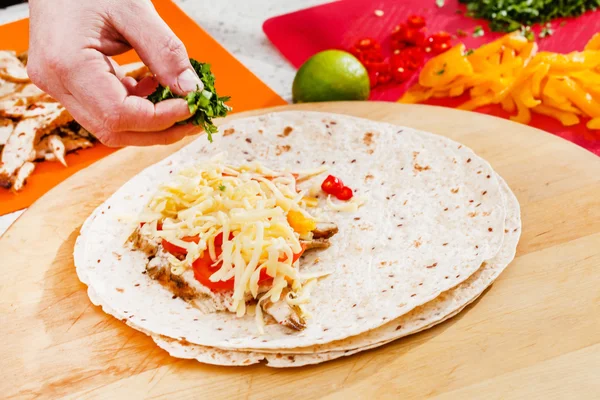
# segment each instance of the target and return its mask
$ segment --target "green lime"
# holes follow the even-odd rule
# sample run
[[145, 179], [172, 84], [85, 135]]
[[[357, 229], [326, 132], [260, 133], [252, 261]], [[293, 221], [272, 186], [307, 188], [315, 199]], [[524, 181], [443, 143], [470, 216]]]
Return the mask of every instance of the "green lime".
[[332, 101], [357, 100], [365, 100], [369, 97], [370, 87], [368, 72], [358, 59], [348, 52], [337, 50], [327, 50], [316, 54], [306, 61], [297, 72], [293, 84], [292, 92], [294, 103]]

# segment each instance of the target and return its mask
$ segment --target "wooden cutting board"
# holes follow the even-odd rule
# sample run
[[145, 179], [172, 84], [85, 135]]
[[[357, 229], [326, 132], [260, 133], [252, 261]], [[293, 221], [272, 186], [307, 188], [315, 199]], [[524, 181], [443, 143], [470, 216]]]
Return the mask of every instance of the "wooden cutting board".
[[592, 399], [600, 393], [600, 176], [600, 158], [568, 142], [538, 130], [485, 115], [429, 106], [355, 102], [281, 107], [277, 110], [304, 109], [336, 112], [401, 124], [445, 135], [470, 146], [493, 165], [514, 190], [522, 206], [523, 234], [516, 258], [503, 275], [475, 304], [453, 319], [437, 327], [373, 351], [316, 366], [276, 371], [261, 365], [249, 367], [217, 367], [172, 358], [154, 345], [151, 339], [103, 313], [88, 300], [85, 286], [78, 281], [72, 261], [73, 246], [81, 225], [90, 212], [133, 175], [182, 146], [122, 150], [80, 172], [46, 194], [27, 211], [0, 240], [2, 282], [0, 288], [0, 371], [0, 393], [10, 398], [163, 398], [167, 399], [230, 398], [403, 398], [563, 398]]

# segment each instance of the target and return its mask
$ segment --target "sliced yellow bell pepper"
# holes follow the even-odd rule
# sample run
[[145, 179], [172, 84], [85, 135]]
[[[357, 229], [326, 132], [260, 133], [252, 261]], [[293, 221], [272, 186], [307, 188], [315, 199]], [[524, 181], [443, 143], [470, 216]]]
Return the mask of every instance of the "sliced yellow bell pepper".
[[580, 121], [577, 115], [573, 113], [563, 111], [549, 106], [543, 105], [539, 105], [531, 109], [533, 112], [554, 118], [561, 122], [565, 126], [570, 126], [578, 124]]
[[295, 232], [301, 235], [304, 235], [316, 229], [316, 222], [312, 219], [305, 217], [300, 211], [289, 210], [287, 217], [288, 222]]
[[503, 48], [502, 55], [502, 64], [504, 64], [509, 63], [513, 61], [515, 57], [515, 53], [514, 49], [507, 46]]
[[586, 127], [589, 129], [596, 130], [600, 130], [600, 118], [592, 118], [586, 125]]
[[558, 81], [560, 83], [557, 88], [560, 94], [564, 95], [566, 97], [588, 116], [593, 118], [600, 117], [600, 103], [594, 100], [594, 99], [590, 94], [586, 92], [573, 80], [565, 76], [563, 79]]
[[465, 85], [458, 85], [449, 89], [449, 96], [452, 97], [457, 97], [463, 94], [465, 90]]
[[531, 87], [528, 85], [523, 85], [516, 91], [516, 95], [520, 100], [525, 107], [532, 108], [542, 103], [541, 101], [535, 99], [532, 93]]
[[517, 107], [517, 115], [513, 116], [510, 117], [511, 120], [525, 124], [529, 124], [531, 120], [531, 113], [529, 109], [522, 102], [518, 96], [513, 95], [513, 99]]
[[517, 51], [521, 51], [529, 42], [520, 32], [516, 31], [512, 33], [507, 35], [502, 38], [503, 43]]
[[425, 88], [418, 84], [416, 84], [409, 88], [404, 94], [397, 102], [410, 104], [422, 102], [429, 99], [433, 95], [434, 89], [429, 88]]
[[600, 65], [600, 50], [590, 50], [582, 52], [573, 52], [568, 54], [564, 54], [545, 52], [538, 53], [539, 59], [541, 61], [551, 65], [551, 72], [568, 72], [592, 69]]
[[541, 95], [541, 84], [542, 80], [546, 77], [550, 68], [550, 65], [542, 63], [537, 66], [535, 71], [532, 76], [531, 81], [532, 93], [534, 97], [539, 98]]
[[600, 50], [600, 32], [594, 34], [590, 40], [587, 43], [584, 48], [584, 50]]
[[516, 106], [511, 96], [507, 96], [501, 101], [501, 105], [504, 110], [510, 113], [512, 113], [516, 110]]
[[579, 123], [579, 114], [591, 117], [588, 127], [598, 127], [600, 115], [600, 33], [593, 36], [588, 43], [584, 51], [561, 54], [549, 52], [539, 52], [536, 42], [530, 42], [517, 31], [480, 47], [467, 56], [464, 52], [464, 45], [458, 45], [446, 52], [433, 58], [426, 63], [419, 76], [419, 83], [408, 90], [399, 102], [418, 102], [433, 97], [456, 97], [468, 92], [471, 98], [457, 108], [465, 110], [472, 110], [490, 104], [500, 104], [505, 111], [517, 114], [510, 117], [512, 120], [528, 124], [531, 120], [531, 112], [549, 116], [568, 126]]
[[464, 54], [465, 50], [464, 44], [459, 44], [444, 53], [429, 60], [424, 66], [419, 76], [419, 84], [426, 87], [438, 87], [449, 83], [460, 76], [469, 76], [473, 74], [473, 67]]
[[478, 97], [473, 98], [461, 104], [456, 108], [463, 110], [468, 110], [470, 111], [486, 105], [492, 104], [493, 100], [495, 96], [493, 93], [489, 92], [485, 94]]
[[573, 106], [573, 104], [567, 100], [566, 102], [559, 102], [554, 100], [554, 99], [544, 95], [542, 95], [542, 102], [546, 105], [560, 110], [578, 115], [582, 114], [580, 110]]

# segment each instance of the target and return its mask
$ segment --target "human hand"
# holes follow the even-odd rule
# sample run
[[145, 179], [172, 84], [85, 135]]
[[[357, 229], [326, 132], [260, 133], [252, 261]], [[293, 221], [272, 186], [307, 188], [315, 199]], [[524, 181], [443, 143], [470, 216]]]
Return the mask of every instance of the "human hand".
[[28, 65], [28, 73], [32, 82], [63, 104], [77, 121], [106, 145], [116, 147], [131, 145], [139, 146], [171, 143], [198, 131], [197, 127], [190, 124], [173, 126], [177, 122], [190, 118], [190, 111], [184, 99], [172, 99], [153, 104], [142, 96], [149, 94], [156, 85], [154, 78], [147, 78], [138, 84], [133, 78], [125, 77], [119, 66], [108, 57], [123, 53], [133, 47], [143, 61], [156, 76], [156, 80], [176, 93], [183, 95], [204, 86], [191, 66], [185, 47], [158, 14], [149, 0], [30, 0], [30, 43]]

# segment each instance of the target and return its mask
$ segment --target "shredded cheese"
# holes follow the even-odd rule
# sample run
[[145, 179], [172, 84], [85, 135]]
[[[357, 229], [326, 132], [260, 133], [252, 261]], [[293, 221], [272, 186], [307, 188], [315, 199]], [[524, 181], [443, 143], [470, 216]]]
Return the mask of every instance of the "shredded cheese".
[[[294, 256], [302, 251], [300, 237], [307, 237], [307, 232], [296, 232], [288, 220], [288, 214], [302, 217], [305, 225], [310, 226], [310, 221], [317, 221], [307, 209], [306, 192], [297, 190], [297, 181], [309, 179], [326, 171], [326, 167], [300, 173], [278, 172], [267, 168], [256, 162], [239, 166], [228, 165], [224, 162], [225, 156], [219, 155], [209, 161], [185, 168], [178, 173], [173, 180], [160, 186], [141, 215], [139, 220], [144, 223], [139, 233], [168, 242], [185, 250], [185, 258], [167, 254], [172, 273], [179, 275], [191, 268], [194, 261], [201, 257], [209, 256], [219, 268], [209, 277], [212, 282], [227, 281], [234, 278], [232, 308], [239, 317], [250, 311], [246, 303], [249, 297], [259, 299], [256, 306], [251, 309], [261, 327], [263, 326], [261, 304], [268, 299], [274, 302], [283, 298], [291, 304], [305, 304], [309, 301], [310, 289], [316, 280], [315, 276], [304, 276], [298, 272], [298, 263], [293, 262]], [[261, 272], [274, 278], [267, 291], [259, 286]], [[221, 253], [217, 253], [215, 240], [221, 234]], [[159, 231], [158, 225], [159, 220], [162, 225]]]

